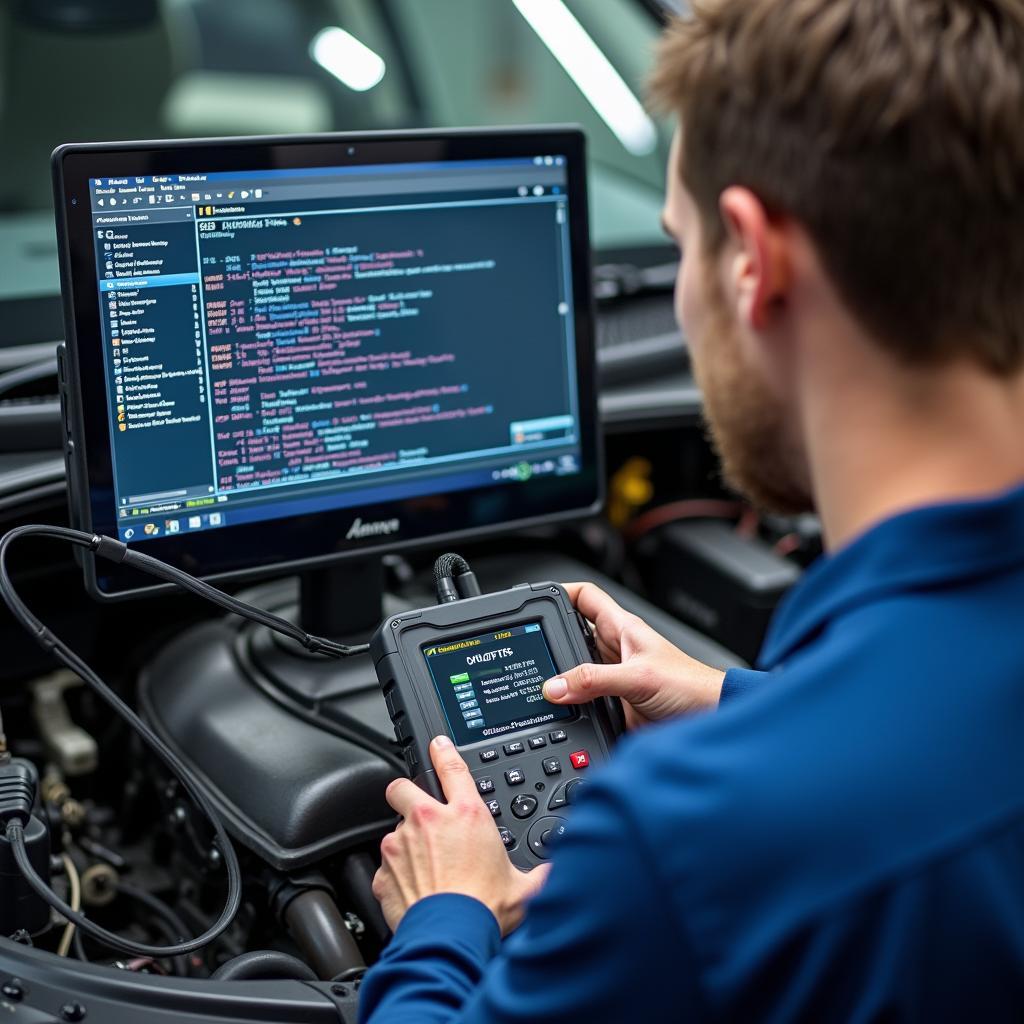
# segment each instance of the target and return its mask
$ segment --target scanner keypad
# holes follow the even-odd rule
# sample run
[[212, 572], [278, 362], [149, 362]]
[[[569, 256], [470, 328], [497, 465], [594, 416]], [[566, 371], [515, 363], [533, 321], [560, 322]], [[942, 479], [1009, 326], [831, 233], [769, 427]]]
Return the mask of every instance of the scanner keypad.
[[[562, 817], [578, 797], [591, 759], [587, 743], [592, 745], [593, 733], [578, 727], [570, 730], [559, 729], [477, 751], [481, 763], [471, 770], [478, 789], [494, 818], [503, 844], [520, 866], [527, 867], [549, 857], [553, 840], [564, 833], [566, 821]], [[571, 739], [576, 741], [568, 755], [546, 756], [548, 745], [565, 743]], [[533, 826], [541, 820], [545, 826], [538, 831]]]
[[537, 798], [528, 794], [520, 794], [511, 802], [511, 811], [516, 818], [525, 819], [531, 816], [537, 808], [538, 804]]

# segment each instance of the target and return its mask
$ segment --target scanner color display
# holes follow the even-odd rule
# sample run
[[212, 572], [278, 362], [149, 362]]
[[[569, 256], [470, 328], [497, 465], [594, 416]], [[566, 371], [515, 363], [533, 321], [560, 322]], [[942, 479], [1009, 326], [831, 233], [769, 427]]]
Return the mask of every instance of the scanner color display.
[[540, 695], [543, 683], [557, 673], [540, 623], [530, 623], [425, 647], [423, 653], [456, 744], [464, 745], [573, 717], [573, 708], [551, 705]]

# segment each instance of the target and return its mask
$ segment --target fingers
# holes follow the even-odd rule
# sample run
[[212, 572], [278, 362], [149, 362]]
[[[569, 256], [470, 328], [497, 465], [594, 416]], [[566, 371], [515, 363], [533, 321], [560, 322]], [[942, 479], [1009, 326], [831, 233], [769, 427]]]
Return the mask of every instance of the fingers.
[[472, 800], [478, 802], [476, 786], [465, 762], [460, 755], [449, 737], [442, 735], [435, 738], [430, 744], [430, 754], [446, 799], [450, 805], [463, 800]]
[[602, 611], [606, 614], [611, 614], [616, 610], [623, 610], [612, 597], [592, 583], [586, 582], [565, 583], [565, 588], [574, 606], [591, 621], [595, 621]]
[[545, 682], [543, 689], [543, 697], [553, 704], [575, 704], [588, 702], [602, 696], [615, 696], [630, 700], [634, 698], [639, 688], [636, 678], [636, 667], [622, 664], [602, 664], [584, 663]]
[[[430, 744], [430, 754], [447, 802], [451, 803], [476, 796], [476, 787], [467, 767], [448, 736], [438, 736]], [[404, 818], [409, 818], [414, 808], [420, 805], [438, 804], [435, 799], [406, 778], [398, 778], [390, 784], [385, 793], [386, 800], [393, 809]]]
[[633, 617], [608, 594], [591, 582], [565, 584], [567, 592], [578, 611], [597, 626], [598, 630], [617, 633], [626, 626]]
[[380, 905], [382, 913], [389, 928], [392, 932], [396, 930], [403, 914], [403, 908], [394, 873], [383, 864], [373, 877], [371, 887], [372, 893]]
[[514, 896], [510, 907], [506, 912], [501, 922], [502, 934], [506, 935], [519, 925], [525, 913], [527, 905], [544, 885], [552, 866], [551, 864], [544, 864], [524, 873], [517, 870], [512, 871], [513, 882], [512, 889]]
[[530, 899], [540, 891], [547, 879], [553, 864], [547, 863], [539, 865], [522, 875], [525, 892], [523, 898]]
[[385, 798], [391, 807], [404, 818], [409, 818], [414, 807], [421, 804], [436, 804], [437, 802], [410, 780], [406, 778], [398, 778], [389, 785], [385, 792]]

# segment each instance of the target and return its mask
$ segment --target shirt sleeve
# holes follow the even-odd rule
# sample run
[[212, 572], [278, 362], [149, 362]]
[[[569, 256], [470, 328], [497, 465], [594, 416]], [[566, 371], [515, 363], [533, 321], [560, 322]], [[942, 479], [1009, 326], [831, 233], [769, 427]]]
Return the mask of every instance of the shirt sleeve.
[[445, 893], [423, 899], [409, 908], [379, 961], [366, 975], [360, 990], [359, 1022], [417, 1021], [423, 1024], [454, 1020], [461, 1007], [481, 980], [485, 966], [499, 950], [501, 938], [497, 922], [490, 910], [480, 902], [465, 895]]
[[726, 671], [720, 696], [720, 705], [746, 693], [762, 686], [769, 675], [767, 672], [738, 668], [731, 668]]
[[643, 1020], [645, 1024], [703, 1018], [696, 960], [660, 879], [655, 860], [632, 813], [626, 787], [621, 792], [595, 780], [574, 810], [568, 830], [555, 850], [552, 871], [543, 890], [532, 902], [522, 925], [499, 947], [496, 922], [483, 905], [464, 896], [440, 895], [422, 901], [407, 912], [383, 958], [368, 972], [361, 989], [361, 1024], [407, 1024], [411, 1021], [439, 1024], [560, 1024], [572, 1020]]

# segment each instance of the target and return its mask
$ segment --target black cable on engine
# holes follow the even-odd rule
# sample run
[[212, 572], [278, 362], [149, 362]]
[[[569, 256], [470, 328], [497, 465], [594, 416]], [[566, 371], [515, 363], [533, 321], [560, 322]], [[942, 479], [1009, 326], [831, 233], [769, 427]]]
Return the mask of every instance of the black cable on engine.
[[291, 622], [241, 601], [183, 572], [146, 555], [130, 551], [125, 543], [65, 527], [29, 525], [13, 529], [0, 540], [0, 596], [18, 621], [45, 651], [91, 686], [106, 703], [159, 755], [212, 825], [226, 871], [228, 892], [223, 910], [214, 924], [199, 937], [164, 948], [130, 941], [95, 924], [61, 900], [34, 870], [26, 849], [23, 830], [25, 821], [12, 816], [5, 829], [19, 870], [34, 893], [67, 920], [108, 947], [130, 955], [160, 959], [186, 955], [200, 949], [219, 937], [230, 925], [240, 907], [242, 887], [240, 865], [232, 843], [209, 797], [194, 774], [136, 713], [95, 673], [81, 658], [34, 615], [18, 595], [11, 580], [7, 562], [9, 550], [16, 541], [32, 536], [63, 540], [172, 583], [241, 616], [264, 625], [300, 643], [305, 649], [340, 658], [365, 652], [369, 645], [349, 646], [309, 635]]

